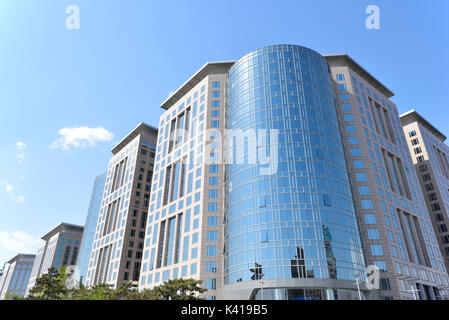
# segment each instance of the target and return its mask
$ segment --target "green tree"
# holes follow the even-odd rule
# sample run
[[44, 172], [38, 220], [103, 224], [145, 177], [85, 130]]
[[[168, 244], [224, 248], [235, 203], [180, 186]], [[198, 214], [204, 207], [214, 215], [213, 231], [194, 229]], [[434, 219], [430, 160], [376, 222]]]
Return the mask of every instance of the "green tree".
[[27, 299], [32, 300], [63, 300], [67, 298], [68, 290], [65, 284], [68, 276], [65, 272], [65, 267], [59, 271], [52, 267], [46, 273], [36, 280], [35, 286], [31, 289]]
[[199, 297], [197, 295], [206, 291], [206, 289], [200, 287], [202, 280], [186, 279], [174, 279], [166, 282], [162, 285], [153, 288], [154, 294], [157, 298], [164, 300], [203, 300]]
[[114, 291], [111, 287], [111, 285], [103, 284], [98, 284], [92, 287], [88, 287], [81, 285], [77, 288], [70, 289], [70, 299], [73, 300], [111, 300]]
[[[82, 283], [72, 288], [67, 288], [66, 283], [68, 275], [65, 268], [58, 270], [51, 268], [48, 272], [36, 280], [36, 284], [31, 290], [28, 296], [23, 299], [30, 300], [196, 300], [203, 299], [198, 296], [207, 290], [200, 287], [202, 281], [191, 279], [178, 279], [170, 280], [159, 286], [141, 291], [132, 286], [131, 282], [113, 290], [112, 285], [104, 284], [98, 284], [91, 287], [84, 286]], [[19, 299], [19, 297], [10, 297], [13, 299]]]

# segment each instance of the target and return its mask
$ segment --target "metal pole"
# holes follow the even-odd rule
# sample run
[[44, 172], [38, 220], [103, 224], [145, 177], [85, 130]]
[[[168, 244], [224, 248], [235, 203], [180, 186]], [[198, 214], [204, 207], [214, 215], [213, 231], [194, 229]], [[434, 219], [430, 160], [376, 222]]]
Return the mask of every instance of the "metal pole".
[[354, 275], [356, 279], [356, 283], [358, 292], [359, 300], [362, 300], [360, 288], [359, 284], [359, 280], [358, 278], [359, 274], [356, 274]]

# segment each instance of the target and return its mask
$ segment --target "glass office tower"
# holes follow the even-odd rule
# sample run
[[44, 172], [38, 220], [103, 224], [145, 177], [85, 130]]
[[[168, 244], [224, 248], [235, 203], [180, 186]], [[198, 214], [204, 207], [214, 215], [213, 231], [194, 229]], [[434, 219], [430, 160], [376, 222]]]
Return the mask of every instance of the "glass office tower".
[[79, 258], [78, 259], [78, 273], [77, 277], [80, 282], [85, 283], [87, 273], [90, 256], [95, 236], [96, 229], [98, 217], [101, 206], [102, 197], [106, 179], [106, 173], [104, 173], [96, 177], [93, 188], [90, 201], [87, 218], [85, 223], [83, 237], [81, 242]]
[[[229, 159], [225, 184], [227, 191], [225, 218], [224, 282], [219, 294], [220, 299], [292, 299], [296, 300], [349, 299], [357, 298], [356, 278], [362, 280], [365, 276], [365, 266], [338, 123], [331, 81], [326, 60], [319, 54], [307, 48], [293, 45], [276, 45], [263, 48], [248, 54], [234, 64], [229, 73], [229, 101], [227, 116], [227, 126], [233, 136], [227, 155]], [[272, 154], [268, 165], [259, 160], [267, 156], [267, 150], [276, 151], [276, 157]]]

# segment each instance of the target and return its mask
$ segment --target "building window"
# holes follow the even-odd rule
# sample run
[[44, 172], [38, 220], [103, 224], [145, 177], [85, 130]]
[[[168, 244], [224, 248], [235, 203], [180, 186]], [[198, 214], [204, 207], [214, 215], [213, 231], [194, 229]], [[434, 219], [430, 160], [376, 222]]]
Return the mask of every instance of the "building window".
[[369, 186], [358, 186], [358, 190], [360, 195], [362, 196], [366, 196], [370, 195], [370, 191]]
[[438, 202], [434, 203], [433, 204], [432, 202], [431, 207], [434, 212], [436, 211], [440, 211], [441, 209], [441, 208]]
[[195, 263], [191, 264], [190, 269], [190, 275], [193, 275], [197, 273], [197, 265], [198, 264]]
[[337, 81], [344, 81], [345, 79], [345, 75], [343, 74], [337, 74], [336, 77]]
[[385, 261], [374, 261], [373, 264], [378, 268], [380, 272], [387, 272], [387, 268], [386, 263]]
[[373, 240], [380, 240], [380, 234], [378, 229], [367, 229], [367, 231], [368, 239]]
[[365, 224], [372, 225], [372, 224], [376, 224], [377, 222], [376, 223], [376, 218], [375, 214], [364, 214], [364, 216]]
[[330, 196], [326, 194], [323, 194], [323, 205], [330, 207], [332, 206], [332, 201]]
[[352, 148], [350, 149], [351, 153], [351, 156], [355, 157], [360, 156], [362, 156], [362, 153], [360, 148]]
[[216, 279], [214, 278], [206, 278], [205, 286], [207, 290], [216, 290]]
[[427, 164], [423, 164], [419, 166], [420, 171], [422, 172], [426, 172], [428, 169]]
[[437, 194], [434, 192], [430, 193], [429, 194], [429, 200], [432, 201], [437, 201], [438, 199]]
[[366, 182], [367, 180], [366, 174], [364, 173], [357, 173], [355, 174], [356, 178], [356, 181], [359, 182]]
[[439, 213], [437, 214], [435, 214], [435, 218], [437, 222], [439, 222], [444, 221], [444, 217], [443, 214]]
[[214, 186], [218, 185], [218, 177], [209, 177], [209, 184], [210, 186]]
[[218, 190], [216, 189], [212, 189], [210, 190], [209, 191], [209, 199], [217, 199], [218, 197]]
[[217, 263], [214, 261], [208, 261], [210, 262], [206, 262], [206, 272], [209, 273], [216, 273], [217, 271]]
[[374, 208], [373, 205], [373, 204], [371, 200], [361, 200], [362, 209], [366, 210], [370, 210]]
[[371, 250], [371, 254], [374, 256], [383, 256], [383, 250], [382, 245], [376, 244], [374, 245], [370, 245]]
[[391, 290], [391, 287], [389, 279], [383, 278], [381, 278], [380, 281], [380, 290], [389, 291]]
[[344, 121], [347, 122], [354, 122], [354, 116], [351, 114], [345, 114], [344, 117]]
[[348, 139], [348, 143], [351, 145], [358, 145], [359, 143], [359, 138], [356, 136], [349, 136]]
[[208, 257], [216, 257], [217, 255], [217, 247], [215, 246], [207, 246], [206, 250], [207, 256]]
[[355, 169], [364, 169], [364, 164], [363, 160], [353, 160], [353, 164]]
[[212, 110], [211, 113], [211, 117], [214, 118], [219, 118], [220, 116], [220, 110]]
[[352, 125], [347, 125], [346, 127], [346, 131], [349, 135], [350, 134], [356, 133], [356, 127]]

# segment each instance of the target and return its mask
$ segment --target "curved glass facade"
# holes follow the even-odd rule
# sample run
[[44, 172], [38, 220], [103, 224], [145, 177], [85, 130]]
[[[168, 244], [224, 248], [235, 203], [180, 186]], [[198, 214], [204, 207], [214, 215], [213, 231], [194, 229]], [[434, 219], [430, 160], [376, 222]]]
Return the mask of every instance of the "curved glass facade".
[[[276, 170], [271, 174], [263, 174], [268, 165], [249, 162], [252, 139], [235, 139], [231, 149], [234, 162], [228, 166], [226, 184], [229, 193], [226, 204], [224, 285], [256, 280], [263, 277], [263, 281], [292, 278], [355, 280], [354, 274], [360, 274], [359, 279], [365, 277], [365, 268], [360, 239], [352, 198], [327, 63], [321, 55], [307, 48], [293, 45], [277, 45], [259, 49], [243, 57], [231, 68], [229, 78], [229, 104], [227, 118], [227, 128], [233, 130], [267, 130], [267, 138], [263, 141], [257, 140], [257, 151], [263, 143], [274, 144], [277, 149]], [[277, 141], [272, 137], [268, 138], [273, 129], [278, 130]], [[260, 287], [260, 281], [254, 281], [256, 287]], [[243, 144], [239, 155], [239, 144]]]
[[86, 219], [82, 240], [81, 239], [80, 251], [77, 264], [79, 269], [78, 272], [78, 279], [85, 283], [87, 274], [90, 257], [92, 250], [93, 244], [95, 239], [95, 235], [99, 213], [101, 208], [101, 202], [105, 185], [106, 179], [106, 173], [96, 177], [93, 188], [90, 201], [87, 218]]

